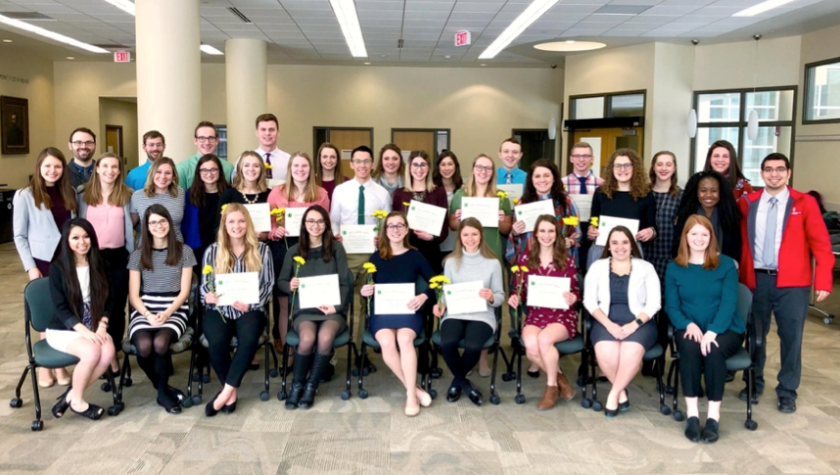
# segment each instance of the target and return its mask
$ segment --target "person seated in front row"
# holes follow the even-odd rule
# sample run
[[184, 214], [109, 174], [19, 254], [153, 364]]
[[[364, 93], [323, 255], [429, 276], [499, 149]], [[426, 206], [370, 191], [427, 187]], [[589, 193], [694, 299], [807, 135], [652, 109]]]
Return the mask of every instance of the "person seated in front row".
[[[566, 278], [570, 279], [570, 291], [561, 296], [569, 308], [565, 310], [528, 306], [527, 317], [522, 328], [522, 337], [528, 359], [547, 374], [547, 385], [542, 399], [537, 406], [539, 410], [548, 410], [555, 406], [560, 397], [569, 402], [574, 396], [575, 391], [559, 366], [560, 355], [554, 345], [577, 336], [578, 324], [577, 310], [572, 306], [578, 301], [580, 293], [575, 260], [566, 245], [567, 241], [556, 218], [551, 215], [542, 215], [537, 220], [528, 247], [528, 251], [520, 255], [516, 266], [528, 268], [528, 272], [515, 273], [515, 279], [508, 302], [511, 307], [515, 309], [523, 302], [527, 302], [528, 277], [533, 275]], [[521, 284], [522, 294], [521, 299], [514, 291]]]
[[623, 226], [617, 226], [610, 231], [607, 244], [601, 258], [591, 264], [585, 278], [584, 293], [584, 306], [594, 319], [590, 335], [599, 367], [612, 384], [605, 406], [605, 415], [609, 418], [629, 409], [630, 405], [626, 388], [638, 372], [645, 352], [656, 344], [658, 332], [654, 316], [661, 306], [660, 282], [653, 265], [642, 259], [636, 242], [630, 230]]
[[[311, 408], [320, 382], [324, 377], [332, 354], [334, 339], [346, 329], [353, 282], [353, 277], [348, 266], [346, 253], [342, 244], [334, 239], [329, 214], [321, 205], [314, 205], [306, 210], [301, 226], [299, 242], [287, 251], [278, 280], [278, 289], [290, 296], [301, 287], [300, 278], [338, 274], [340, 305], [322, 305], [316, 308], [301, 308], [300, 296], [295, 297], [291, 311], [292, 325], [300, 337], [294, 360], [292, 385], [285, 403], [286, 409]], [[301, 265], [296, 259], [304, 259]]]
[[[720, 254], [712, 223], [705, 216], [695, 215], [687, 219], [680, 237], [678, 255], [667, 267], [665, 287], [665, 308], [676, 331], [675, 338], [680, 357], [680, 373], [688, 416], [685, 434], [690, 441], [715, 442], [719, 437], [720, 410], [727, 372], [726, 360], [737, 352], [742, 343], [746, 329], [743, 318], [737, 314], [738, 286], [738, 271], [733, 260], [724, 254]], [[698, 397], [702, 392], [701, 375], [705, 376], [705, 392], [709, 400], [705, 426], [701, 433], [698, 406]]]
[[[490, 248], [484, 238], [484, 229], [476, 218], [468, 218], [460, 221], [455, 249], [444, 259], [444, 275], [454, 284], [481, 281], [481, 288], [477, 294], [489, 304], [484, 311], [473, 313], [449, 314], [445, 306], [435, 305], [433, 312], [436, 317], [442, 317], [440, 328], [442, 356], [454, 377], [447, 394], [447, 401], [454, 402], [460, 398], [462, 391], [467, 391], [470, 400], [479, 407], [483, 402], [483, 397], [480, 391], [467, 379], [467, 375], [478, 362], [485, 344], [495, 331], [497, 323], [495, 309], [504, 303], [504, 291], [501, 265], [497, 256]], [[462, 339], [464, 343], [463, 355], [459, 353], [459, 343]]]
[[106, 265], [100, 254], [96, 235], [91, 224], [83, 218], [74, 218], [64, 225], [56, 258], [50, 265], [49, 278], [50, 292], [55, 312], [46, 330], [46, 340], [48, 345], [56, 350], [76, 356], [79, 360], [72, 375], [72, 383], [58, 399], [52, 410], [54, 417], [59, 418], [69, 409], [75, 413], [97, 421], [104, 413], [104, 408], [85, 402], [84, 391], [100, 378], [108, 369], [115, 352], [114, 344], [108, 333], [108, 323], [111, 310]]
[[[417, 365], [417, 357], [414, 346], [414, 340], [421, 333], [424, 323], [421, 311], [425, 303], [434, 297], [434, 289], [427, 288], [426, 292], [417, 295], [408, 302], [408, 309], [414, 312], [410, 314], [377, 314], [375, 309], [376, 297], [371, 301], [370, 332], [381, 346], [383, 360], [403, 384], [406, 390], [405, 414], [410, 417], [419, 414], [420, 406], [429, 407], [432, 402], [430, 395], [416, 385]], [[420, 278], [427, 282], [433, 277], [432, 267], [423, 255], [409, 243], [409, 231], [406, 215], [399, 211], [392, 211], [386, 218], [379, 232], [379, 250], [371, 255], [370, 261], [376, 268], [373, 278], [376, 285], [383, 284], [414, 284]], [[370, 297], [374, 295], [375, 284], [367, 284], [362, 287], [361, 292], [362, 297]]]
[[[266, 244], [259, 242], [247, 209], [240, 203], [229, 203], [222, 212], [221, 223], [216, 242], [205, 251], [202, 277], [201, 296], [206, 308], [203, 324], [203, 331], [209, 343], [208, 350], [211, 364], [224, 388], [205, 406], [205, 416], [212, 417], [221, 411], [227, 414], [235, 412], [239, 387], [259, 346], [259, 340], [266, 324], [266, 307], [269, 301], [274, 283], [274, 276], [272, 256]], [[257, 303], [246, 303], [236, 300], [228, 304], [221, 305], [217, 276], [247, 272], [258, 273], [259, 289], [259, 299]], [[238, 345], [232, 358], [230, 352], [230, 346], [233, 336], [237, 337]]]

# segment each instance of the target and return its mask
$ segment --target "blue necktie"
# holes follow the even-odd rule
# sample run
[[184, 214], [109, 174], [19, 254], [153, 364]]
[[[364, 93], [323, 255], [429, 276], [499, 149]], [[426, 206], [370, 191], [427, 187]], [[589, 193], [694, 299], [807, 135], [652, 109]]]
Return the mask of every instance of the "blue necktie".
[[587, 194], [587, 181], [588, 177], [589, 176], [585, 177], [576, 176], [579, 182], [580, 186], [580, 194]]
[[508, 184], [508, 185], [512, 184], [512, 172], [507, 172], [506, 175], [505, 180], [506, 178], [506, 184]]
[[766, 223], [763, 248], [762, 253], [762, 261], [767, 269], [777, 269], [775, 246], [775, 239], [777, 220], [777, 207], [776, 205], [778, 201], [776, 197], [771, 197], [769, 200], [769, 206]]

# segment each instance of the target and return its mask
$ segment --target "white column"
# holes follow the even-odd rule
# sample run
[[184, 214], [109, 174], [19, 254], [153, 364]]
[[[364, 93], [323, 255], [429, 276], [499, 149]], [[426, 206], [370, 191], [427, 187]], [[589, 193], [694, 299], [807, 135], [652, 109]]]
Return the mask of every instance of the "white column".
[[267, 73], [266, 42], [258, 39], [237, 38], [226, 40], [225, 45], [227, 126], [228, 160], [233, 164], [242, 152], [255, 149], [259, 144], [255, 134], [255, 120], [257, 116], [267, 112]]
[[[149, 130], [158, 130], [166, 137], [166, 155], [177, 162], [196, 154], [193, 139], [195, 127], [201, 119], [201, 66], [199, 0], [145, 0], [136, 2], [136, 24], [138, 127], [138, 135], [142, 147], [142, 135]], [[140, 165], [146, 161], [145, 153], [140, 153]]]

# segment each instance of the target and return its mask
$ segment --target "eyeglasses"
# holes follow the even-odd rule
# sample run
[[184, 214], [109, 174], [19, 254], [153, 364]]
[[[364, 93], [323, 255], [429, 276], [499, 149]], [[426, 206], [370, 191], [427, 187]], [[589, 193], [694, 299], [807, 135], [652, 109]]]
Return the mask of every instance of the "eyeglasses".
[[428, 167], [428, 164], [425, 162], [419, 162], [417, 163], [413, 163], [412, 162], [411, 167], [416, 168], [424, 168]]
[[577, 159], [587, 159], [592, 158], [592, 155], [590, 154], [575, 154], [570, 156], [572, 157], [570, 158]]
[[324, 226], [325, 224], [325, 220], [321, 219], [316, 220], [310, 219], [308, 219], [304, 221], [306, 225], [313, 226]]
[[490, 167], [477, 165], [473, 167], [475, 171], [483, 173], [489, 173], [493, 171], [493, 167]]
[[217, 137], [195, 137], [198, 142], [201, 143], [211, 143], [217, 141]]
[[199, 169], [200, 174], [204, 175], [208, 175], [215, 174], [219, 172], [219, 169], [217, 168], [212, 168], [210, 169]]
[[620, 164], [616, 163], [612, 165], [615, 170], [629, 169], [633, 168], [633, 164], [631, 163], [624, 163]]
[[766, 167], [762, 169], [763, 172], [768, 174], [774, 172], [781, 174], [783, 174], [787, 172], [789, 170], [785, 167], [780, 167], [774, 168], [770, 167]]
[[373, 163], [373, 161], [369, 159], [365, 159], [363, 160], [351, 160], [352, 163], [354, 163], [358, 165], [369, 165]]
[[404, 224], [395, 224], [393, 225], [389, 225], [385, 228], [389, 231], [401, 231], [407, 228], [408, 227]]
[[167, 226], [169, 224], [167, 220], [163, 219], [165, 220], [152, 221], [148, 221], [148, 227], [150, 228], [154, 228], [163, 226]]
[[95, 142], [91, 141], [75, 141], [71, 143], [76, 147], [79, 147], [84, 146], [91, 147], [95, 145]]

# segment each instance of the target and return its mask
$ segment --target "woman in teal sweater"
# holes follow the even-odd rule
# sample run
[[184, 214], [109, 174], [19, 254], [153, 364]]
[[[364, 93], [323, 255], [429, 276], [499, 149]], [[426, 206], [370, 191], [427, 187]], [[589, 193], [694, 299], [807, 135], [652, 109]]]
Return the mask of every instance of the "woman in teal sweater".
[[[667, 266], [665, 289], [665, 309], [677, 331], [675, 337], [680, 356], [680, 371], [688, 416], [685, 436], [695, 442], [702, 440], [708, 443], [715, 442], [719, 436], [720, 409], [726, 377], [726, 360], [737, 352], [743, 341], [746, 325], [737, 312], [738, 274], [735, 262], [730, 258], [719, 253], [711, 222], [703, 215], [692, 215], [687, 221], [680, 238], [679, 250], [676, 259]], [[701, 431], [699, 421], [698, 398], [701, 391], [701, 375], [705, 376], [705, 387], [709, 402], [705, 426]]]

